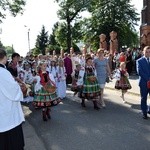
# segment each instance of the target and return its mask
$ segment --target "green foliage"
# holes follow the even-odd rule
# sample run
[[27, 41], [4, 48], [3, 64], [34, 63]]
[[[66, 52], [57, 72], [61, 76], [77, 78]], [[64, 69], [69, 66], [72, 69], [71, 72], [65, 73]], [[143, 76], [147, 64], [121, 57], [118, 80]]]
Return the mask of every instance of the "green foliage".
[[58, 10], [57, 14], [60, 19], [65, 21], [67, 29], [67, 34], [65, 39], [66, 41], [67, 50], [69, 51], [72, 44], [72, 35], [71, 24], [73, 21], [81, 18], [80, 13], [84, 11], [84, 9], [85, 11], [88, 4], [89, 4], [90, 0], [79, 0], [81, 1], [77, 0], [55, 0], [59, 5], [60, 6], [60, 10]]
[[0, 48], [4, 48], [3, 44], [0, 40]]
[[6, 11], [9, 10], [7, 11], [11, 12], [12, 15], [15, 16], [19, 13], [23, 13], [23, 7], [25, 6], [26, 2], [26, 0], [0, 0], [0, 21], [1, 23], [3, 18], [4, 20], [6, 17]]
[[34, 48], [31, 50], [33, 55], [35, 56], [41, 53], [41, 52], [38, 48]]
[[60, 54], [60, 50], [61, 50], [59, 46], [57, 45], [50, 45], [48, 46], [49, 52], [52, 56], [54, 49], [56, 53], [56, 54]]
[[66, 39], [67, 35], [67, 26], [65, 22], [61, 23], [59, 23], [57, 29], [55, 31], [55, 39], [58, 43], [62, 49], [66, 50], [67, 48], [67, 43]]
[[48, 46], [48, 32], [45, 31], [45, 28], [43, 24], [41, 31], [39, 36], [38, 34], [36, 41], [36, 46], [35, 44], [37, 51], [36, 49], [36, 53], [40, 51], [40, 54], [41, 52], [44, 56], [45, 55], [45, 51], [47, 46]]
[[[130, 4], [130, 0], [93, 0], [92, 3], [89, 8], [88, 8], [91, 13], [91, 16], [93, 16], [89, 19], [84, 19], [86, 20], [82, 21], [82, 25], [84, 28], [85, 35], [84, 37], [84, 41], [89, 40], [91, 41], [93, 46], [98, 48], [99, 35], [102, 33], [106, 34], [107, 37], [109, 37], [109, 34], [111, 31], [116, 31], [118, 35], [119, 44], [120, 46], [125, 45], [129, 46], [133, 44], [137, 43], [138, 37], [134, 27], [137, 25], [137, 21], [139, 21], [138, 14], [136, 13], [136, 9]], [[108, 44], [109, 42], [109, 38], [107, 40]], [[97, 45], [96, 43], [97, 40]]]
[[7, 53], [7, 57], [10, 57], [15, 51], [13, 47], [14, 46], [5, 46], [5, 49]]
[[73, 45], [74, 52], [76, 53], [80, 53], [80, 49], [75, 43], [71, 44]]
[[49, 44], [52, 45], [58, 45], [58, 41], [57, 43], [55, 33], [58, 28], [59, 24], [59, 22], [56, 22], [54, 25], [52, 30], [52, 34], [50, 34], [49, 39]]

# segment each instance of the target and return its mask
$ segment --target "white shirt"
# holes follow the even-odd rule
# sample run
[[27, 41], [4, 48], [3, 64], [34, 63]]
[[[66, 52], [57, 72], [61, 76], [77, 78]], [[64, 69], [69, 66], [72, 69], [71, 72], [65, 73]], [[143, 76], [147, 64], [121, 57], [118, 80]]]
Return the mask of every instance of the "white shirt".
[[22, 123], [25, 119], [24, 120], [24, 115], [21, 106], [20, 101], [23, 101], [23, 95], [19, 85], [18, 84], [14, 79], [10, 73], [9, 71], [4, 68], [0, 67], [0, 133], [3, 132], [8, 131], [14, 128]]
[[27, 70], [29, 71], [25, 70], [24, 73], [25, 73], [24, 78], [24, 82], [28, 84], [31, 84], [33, 76], [32, 75], [31, 70]]

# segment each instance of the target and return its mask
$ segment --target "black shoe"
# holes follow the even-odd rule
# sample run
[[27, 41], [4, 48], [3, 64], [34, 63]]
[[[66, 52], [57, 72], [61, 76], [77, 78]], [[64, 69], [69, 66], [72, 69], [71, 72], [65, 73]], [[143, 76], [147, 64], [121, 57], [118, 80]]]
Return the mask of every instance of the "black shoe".
[[150, 111], [146, 112], [149, 114], [150, 114]]
[[50, 110], [51, 112], [50, 108], [47, 108], [46, 113], [47, 118], [50, 119], [51, 119]]
[[46, 111], [42, 111], [43, 119], [43, 121], [47, 121]]
[[84, 105], [86, 104], [82, 102], [81, 105], [83, 107], [87, 107]]
[[94, 106], [95, 111], [96, 110], [97, 110], [101, 109], [97, 106]]
[[147, 119], [146, 120], [148, 119], [147, 114], [143, 114], [143, 119]]

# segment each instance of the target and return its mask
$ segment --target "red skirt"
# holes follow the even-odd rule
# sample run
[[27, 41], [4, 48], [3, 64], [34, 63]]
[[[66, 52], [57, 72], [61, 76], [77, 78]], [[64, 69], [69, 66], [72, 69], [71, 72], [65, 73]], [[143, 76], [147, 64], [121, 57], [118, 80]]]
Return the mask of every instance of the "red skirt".
[[119, 81], [118, 79], [115, 84], [115, 89], [127, 90], [132, 88], [130, 83], [127, 77], [121, 77]]

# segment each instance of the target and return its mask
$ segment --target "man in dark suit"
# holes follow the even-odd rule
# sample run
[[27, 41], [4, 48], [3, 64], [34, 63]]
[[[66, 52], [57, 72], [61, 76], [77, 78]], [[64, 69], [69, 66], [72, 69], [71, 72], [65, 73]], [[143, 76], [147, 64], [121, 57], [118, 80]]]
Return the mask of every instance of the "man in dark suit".
[[143, 57], [141, 57], [141, 58], [137, 60], [137, 72], [139, 76], [139, 83], [141, 98], [141, 108], [143, 115], [143, 119], [148, 119], [147, 115], [148, 111], [149, 113], [150, 111], [147, 105], [147, 96], [149, 92], [150, 94], [150, 89], [147, 84], [148, 84], [148, 81], [150, 81], [150, 59], [149, 61], [150, 57], [150, 46], [146, 46], [143, 51]]

